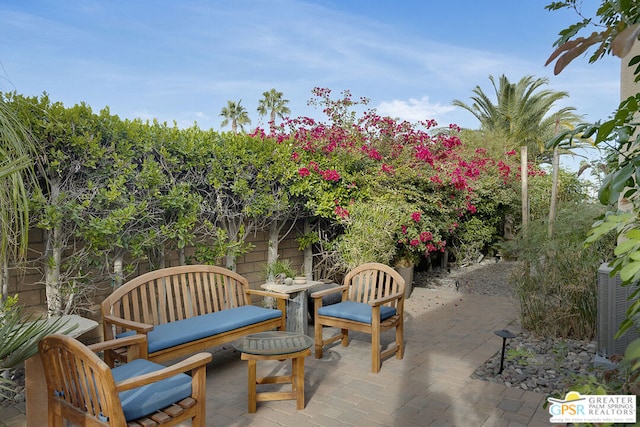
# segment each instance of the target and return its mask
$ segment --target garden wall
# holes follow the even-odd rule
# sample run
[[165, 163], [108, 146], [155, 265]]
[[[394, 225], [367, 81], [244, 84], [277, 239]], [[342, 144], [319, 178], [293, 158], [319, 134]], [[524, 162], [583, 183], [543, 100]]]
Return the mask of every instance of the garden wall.
[[[29, 259], [26, 267], [19, 269], [11, 270], [8, 288], [8, 295], [18, 295], [19, 304], [24, 307], [26, 314], [44, 315], [47, 310], [42, 260], [39, 259], [44, 252], [43, 230], [35, 229], [30, 231], [29, 242]], [[252, 251], [238, 258], [236, 271], [248, 279], [251, 288], [258, 289], [263, 282], [263, 270], [267, 260], [268, 237], [266, 232], [258, 232], [248, 237], [247, 241], [255, 245]], [[299, 270], [303, 263], [303, 252], [298, 250], [298, 244], [295, 233], [292, 233], [279, 243], [279, 260], [290, 259], [293, 267]], [[100, 321], [100, 304], [106, 295], [111, 292], [111, 284], [106, 282], [99, 284], [99, 289], [91, 302], [88, 312], [78, 313], [85, 317]], [[167, 251], [166, 267], [179, 265], [177, 251]], [[100, 327], [84, 336], [88, 342], [99, 341], [102, 333]], [[139, 266], [136, 272], [128, 276], [130, 279], [148, 271], [148, 265], [144, 264]], [[187, 256], [192, 255], [193, 250], [187, 250]]]

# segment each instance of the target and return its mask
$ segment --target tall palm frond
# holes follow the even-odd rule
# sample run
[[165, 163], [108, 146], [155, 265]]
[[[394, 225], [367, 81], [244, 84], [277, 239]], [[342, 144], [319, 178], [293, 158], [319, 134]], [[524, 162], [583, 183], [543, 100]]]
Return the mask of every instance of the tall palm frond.
[[263, 98], [259, 100], [259, 104], [257, 110], [261, 116], [269, 114], [270, 116], [270, 126], [274, 125], [276, 117], [282, 119], [291, 112], [287, 105], [290, 101], [283, 98], [283, 93], [272, 88], [270, 91], [263, 92]]
[[224, 127], [231, 123], [232, 132], [237, 134], [237, 129], [239, 125], [241, 130], [244, 130], [243, 125], [252, 123], [248, 115], [246, 108], [241, 105], [242, 99], [237, 102], [229, 100], [227, 106], [222, 108], [220, 115], [225, 119], [221, 122], [221, 126]]
[[36, 157], [36, 144], [29, 132], [20, 122], [14, 113], [4, 100], [0, 97], [0, 260], [5, 267], [9, 257], [13, 256], [18, 260], [25, 259], [28, 243], [29, 213], [29, 197], [26, 184], [30, 182], [35, 183], [36, 178], [32, 160]]
[[527, 173], [529, 149], [538, 155], [544, 152], [544, 145], [555, 128], [556, 114], [560, 114], [567, 120], [575, 109], [571, 107], [566, 107], [553, 114], [551, 110], [558, 101], [568, 96], [567, 92], [558, 92], [541, 88], [548, 84], [548, 79], [526, 76], [516, 83], [510, 83], [506, 76], [502, 75], [497, 82], [493, 76], [489, 76], [495, 95], [495, 104], [478, 85], [472, 90], [475, 95], [471, 97], [473, 103], [469, 105], [459, 100], [454, 100], [453, 105], [461, 107], [472, 113], [479, 121], [483, 129], [504, 133], [512, 145], [520, 147], [521, 159], [522, 201], [522, 227], [526, 230], [529, 215], [528, 210], [528, 188]]

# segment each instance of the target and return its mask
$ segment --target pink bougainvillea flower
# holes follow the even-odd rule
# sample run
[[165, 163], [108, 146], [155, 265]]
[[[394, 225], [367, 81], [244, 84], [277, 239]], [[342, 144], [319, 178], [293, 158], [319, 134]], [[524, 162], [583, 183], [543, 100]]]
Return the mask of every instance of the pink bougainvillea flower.
[[407, 234], [408, 229], [406, 225], [402, 225], [401, 228], [402, 234]]
[[428, 232], [429, 231], [425, 231], [420, 233], [420, 241], [425, 242], [427, 242], [433, 239], [432, 233]]
[[349, 216], [349, 213], [347, 209], [341, 206], [337, 205], [334, 210], [335, 215], [340, 218], [345, 218]]
[[295, 162], [297, 162], [300, 158], [300, 157], [299, 153], [295, 152], [293, 152], [291, 156], [292, 160]]
[[341, 177], [339, 173], [335, 170], [331, 169], [323, 171], [320, 172], [324, 180], [328, 181], [332, 181], [334, 182], [339, 181]]
[[305, 167], [302, 167], [298, 169], [298, 172], [299, 176], [304, 177], [311, 175], [309, 169]]
[[420, 241], [417, 239], [413, 239], [410, 241], [410, 245], [415, 247], [420, 245]]
[[416, 211], [417, 212], [413, 212], [411, 216], [412, 218], [415, 222], [419, 222], [421, 218], [421, 213]]
[[382, 157], [380, 153], [374, 148], [370, 147], [366, 145], [362, 145], [362, 152], [364, 153], [370, 158], [374, 160], [382, 160]]
[[391, 175], [393, 175], [395, 172], [393, 166], [383, 163], [381, 167], [382, 171]]
[[515, 155], [516, 154], [516, 150], [515, 149], [507, 152], [506, 151], [506, 155], [511, 156], [511, 155]]
[[420, 146], [415, 148], [416, 154], [415, 152], [415, 157], [418, 159], [423, 161], [433, 166], [435, 161], [435, 157], [428, 147], [424, 146]]
[[501, 161], [499, 161], [498, 164], [498, 168], [499, 172], [503, 177], [507, 177], [510, 173], [511, 169], [510, 166]]

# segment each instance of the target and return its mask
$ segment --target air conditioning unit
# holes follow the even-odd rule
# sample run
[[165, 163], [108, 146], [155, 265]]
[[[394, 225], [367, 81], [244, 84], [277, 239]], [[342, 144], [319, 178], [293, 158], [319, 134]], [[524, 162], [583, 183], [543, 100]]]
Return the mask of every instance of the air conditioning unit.
[[603, 263], [598, 270], [597, 335], [597, 351], [598, 355], [605, 358], [611, 355], [618, 354], [622, 355], [629, 344], [634, 340], [640, 337], [640, 332], [637, 327], [629, 329], [623, 336], [618, 339], [614, 338], [622, 322], [626, 317], [626, 312], [631, 302], [628, 298], [636, 288], [636, 285], [621, 286], [621, 280], [618, 275], [611, 277], [609, 273], [613, 270], [608, 266], [608, 263]]

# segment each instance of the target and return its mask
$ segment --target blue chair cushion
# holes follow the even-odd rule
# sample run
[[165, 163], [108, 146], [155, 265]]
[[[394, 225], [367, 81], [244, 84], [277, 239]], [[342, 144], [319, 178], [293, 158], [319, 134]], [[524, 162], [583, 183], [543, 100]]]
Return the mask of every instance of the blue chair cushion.
[[[192, 395], [191, 377], [186, 374], [178, 374], [178, 375], [147, 385], [118, 393], [126, 420], [131, 421], [153, 413], [185, 398]], [[137, 359], [131, 362], [112, 369], [113, 378], [116, 382], [162, 369], [165, 366], [143, 359]]]
[[[340, 318], [371, 324], [372, 320], [372, 307], [368, 304], [349, 301], [339, 302], [339, 303], [323, 307], [318, 310], [319, 315]], [[380, 316], [382, 321], [396, 314], [396, 308], [385, 306], [380, 306]]]
[[[148, 334], [148, 352], [152, 353], [178, 345], [214, 335], [230, 331], [264, 321], [281, 317], [282, 311], [275, 309], [269, 309], [251, 305], [247, 305], [176, 321], [154, 326], [153, 330]], [[129, 331], [117, 336], [121, 337], [134, 334], [135, 332]]]

